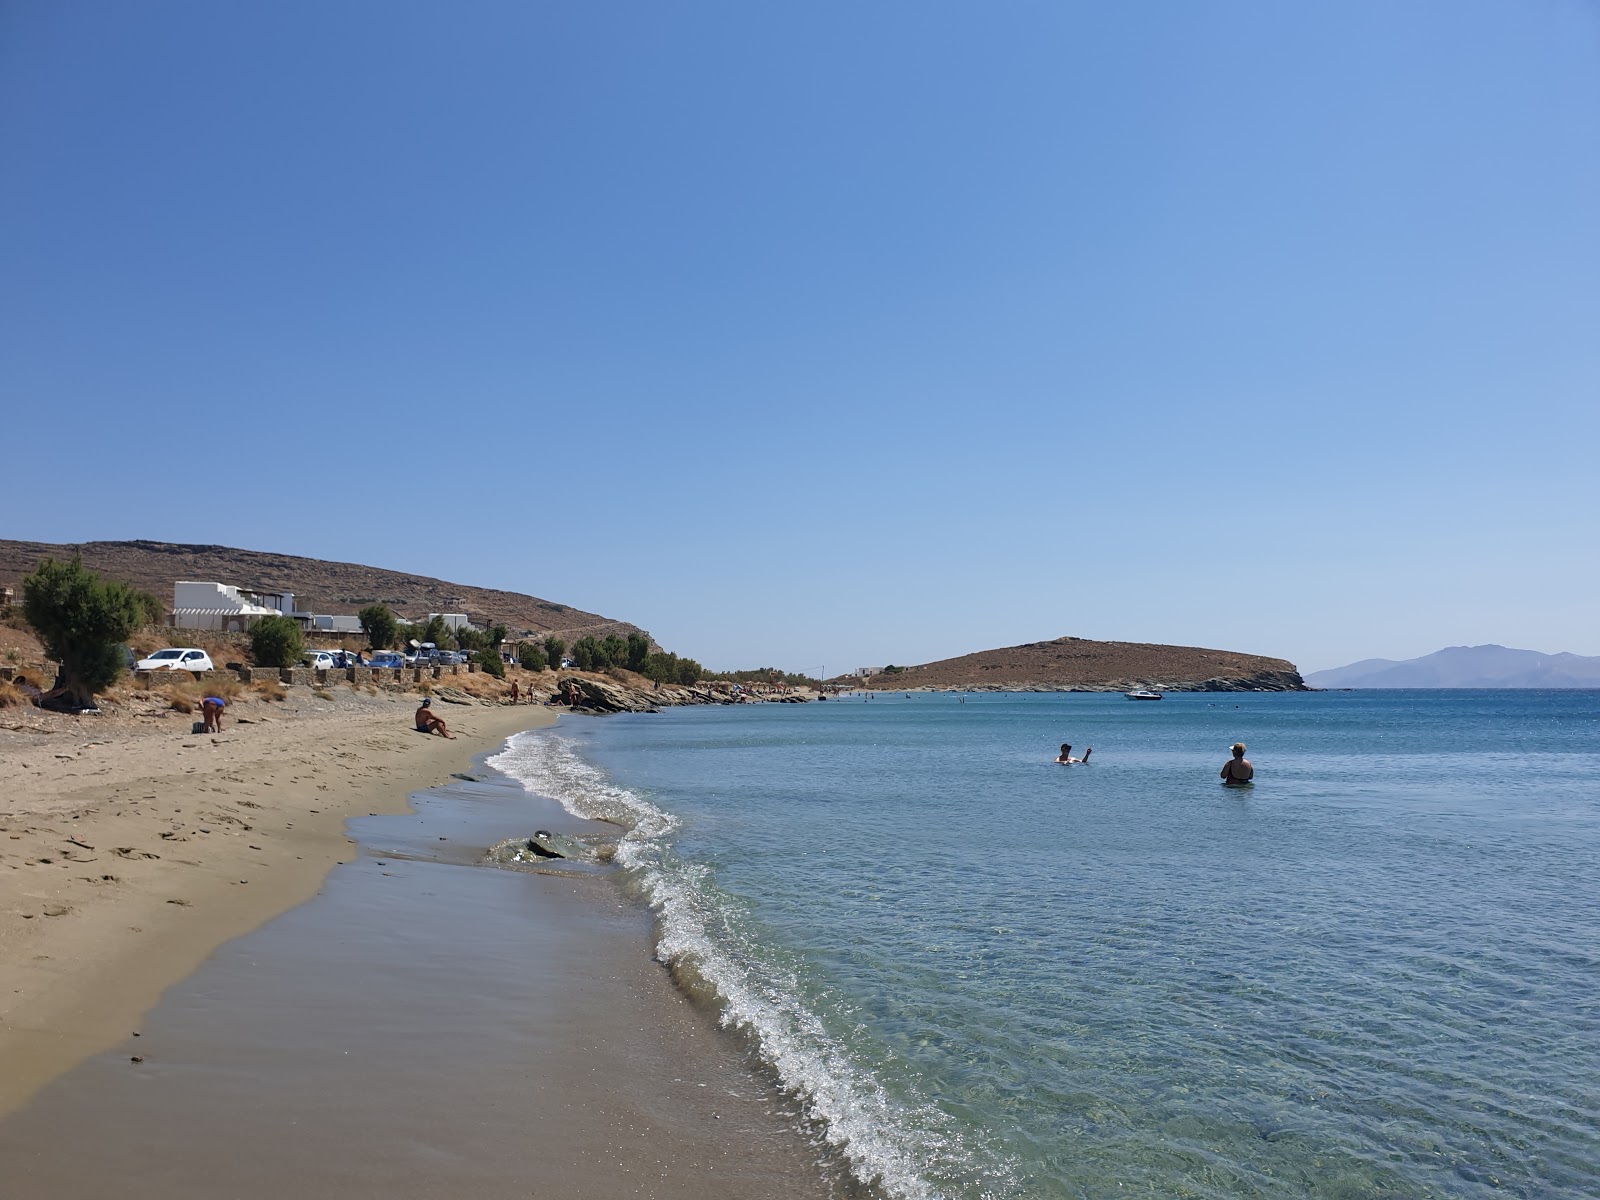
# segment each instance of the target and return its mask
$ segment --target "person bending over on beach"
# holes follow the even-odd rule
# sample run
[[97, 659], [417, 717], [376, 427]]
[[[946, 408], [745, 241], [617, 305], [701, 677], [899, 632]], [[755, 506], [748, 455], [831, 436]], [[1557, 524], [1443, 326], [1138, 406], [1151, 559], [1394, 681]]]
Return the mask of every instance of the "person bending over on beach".
[[415, 715], [416, 728], [419, 732], [430, 733], [436, 732], [447, 738], [455, 737], [447, 729], [445, 722], [431, 711], [431, 698], [424, 698]]
[[207, 695], [202, 701], [202, 710], [205, 732], [210, 733], [220, 732], [220, 722], [225, 703], [221, 697]]
[[1071, 744], [1062, 744], [1060, 754], [1053, 762], [1064, 764], [1077, 764], [1086, 763], [1092, 751], [1092, 747], [1087, 748], [1082, 758], [1075, 758], [1071, 756]]
[[1231, 748], [1232, 757], [1219, 772], [1225, 786], [1237, 786], [1249, 783], [1253, 777], [1253, 766], [1244, 756], [1246, 749], [1245, 744], [1235, 742]]

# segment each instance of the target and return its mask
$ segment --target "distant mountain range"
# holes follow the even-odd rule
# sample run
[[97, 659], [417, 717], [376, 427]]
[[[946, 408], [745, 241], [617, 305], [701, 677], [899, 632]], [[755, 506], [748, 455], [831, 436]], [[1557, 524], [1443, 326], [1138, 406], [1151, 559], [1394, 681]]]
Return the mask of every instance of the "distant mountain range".
[[1342, 667], [1313, 672], [1304, 677], [1309, 686], [1317, 688], [1600, 688], [1600, 657], [1586, 657], [1568, 653], [1549, 654], [1494, 645], [1450, 647], [1412, 660], [1368, 659]]

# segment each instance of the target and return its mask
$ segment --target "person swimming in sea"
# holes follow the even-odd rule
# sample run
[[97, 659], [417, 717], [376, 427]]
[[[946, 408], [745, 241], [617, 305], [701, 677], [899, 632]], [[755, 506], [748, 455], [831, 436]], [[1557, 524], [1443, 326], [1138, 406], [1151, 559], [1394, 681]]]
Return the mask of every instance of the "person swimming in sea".
[[1253, 766], [1244, 756], [1247, 747], [1241, 742], [1235, 742], [1231, 748], [1232, 758], [1224, 765], [1219, 774], [1225, 786], [1242, 786], [1250, 783], [1253, 778]]
[[1061, 744], [1059, 757], [1052, 761], [1062, 764], [1080, 764], [1087, 763], [1089, 756], [1092, 752], [1092, 747], [1086, 748], [1084, 756], [1080, 758], [1071, 757], [1071, 744]]

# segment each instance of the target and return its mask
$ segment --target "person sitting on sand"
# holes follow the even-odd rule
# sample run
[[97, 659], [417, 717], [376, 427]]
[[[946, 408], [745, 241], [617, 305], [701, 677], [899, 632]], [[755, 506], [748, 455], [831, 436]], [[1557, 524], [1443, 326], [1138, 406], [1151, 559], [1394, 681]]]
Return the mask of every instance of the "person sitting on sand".
[[220, 696], [207, 695], [203, 698], [201, 707], [203, 716], [205, 733], [220, 733], [220, 722], [225, 702]]
[[1077, 764], [1086, 763], [1092, 751], [1092, 747], [1087, 748], [1083, 757], [1079, 758], [1071, 757], [1071, 744], [1062, 744], [1060, 754], [1053, 762], [1063, 764]]
[[1245, 743], [1235, 742], [1231, 748], [1232, 757], [1219, 772], [1225, 786], [1240, 786], [1251, 782], [1253, 775], [1253, 766], [1244, 756], [1246, 749]]
[[436, 732], [447, 738], [455, 737], [447, 729], [445, 722], [431, 711], [431, 698], [424, 698], [415, 715], [416, 728], [419, 732], [430, 733]]

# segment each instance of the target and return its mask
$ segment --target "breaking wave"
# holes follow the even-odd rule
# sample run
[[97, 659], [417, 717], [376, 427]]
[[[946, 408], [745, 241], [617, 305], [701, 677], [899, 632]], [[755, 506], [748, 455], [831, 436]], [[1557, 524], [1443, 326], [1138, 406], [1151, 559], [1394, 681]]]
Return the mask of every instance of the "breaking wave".
[[857, 1062], [804, 1003], [795, 968], [777, 948], [762, 943], [738, 900], [717, 888], [709, 868], [676, 855], [671, 842], [680, 821], [637, 792], [618, 785], [576, 753], [573, 740], [546, 730], [518, 733], [489, 763], [533, 792], [555, 799], [576, 816], [613, 822], [626, 829], [615, 856], [656, 913], [659, 927], [656, 955], [687, 991], [711, 996], [720, 1009], [721, 1025], [751, 1038], [761, 1058], [859, 1182], [895, 1200], [933, 1200], [945, 1194], [933, 1179], [962, 1180], [960, 1194], [995, 1195], [1013, 1190], [976, 1166], [973, 1146], [947, 1113], [927, 1100], [892, 1097], [870, 1070]]

